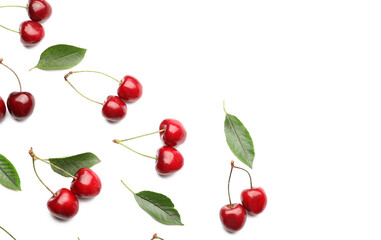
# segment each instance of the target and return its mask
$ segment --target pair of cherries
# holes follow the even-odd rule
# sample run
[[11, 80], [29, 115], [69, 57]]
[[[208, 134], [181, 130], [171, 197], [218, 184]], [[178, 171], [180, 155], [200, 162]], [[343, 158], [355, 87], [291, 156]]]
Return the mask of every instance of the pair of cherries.
[[[3, 63], [3, 59], [1, 57], [0, 60], [0, 65], [2, 65], [7, 68], [14, 73], [19, 82], [20, 90], [19, 92], [13, 92], [8, 96], [7, 103], [8, 110], [11, 115], [17, 120], [23, 120], [29, 117], [33, 112], [35, 104], [35, 100], [32, 94], [28, 92], [23, 92], [22, 89], [20, 80], [15, 72], [9, 67]], [[6, 112], [6, 107], [4, 102], [2, 98], [0, 96], [0, 121], [1, 121], [5, 118]]]
[[[184, 164], [184, 159], [181, 153], [175, 148], [183, 143], [186, 139], [187, 133], [183, 125], [180, 121], [173, 119], [168, 118], [162, 121], [159, 127], [159, 131], [154, 132], [123, 140], [114, 140], [114, 142], [119, 144], [140, 155], [151, 158], [156, 160], [156, 171], [161, 175], [170, 175], [176, 172], [182, 168]], [[134, 150], [122, 143], [122, 142], [157, 133], [161, 133], [160, 134], [161, 139], [165, 145], [158, 149], [156, 157], [149, 156], [138, 152]]]
[[[131, 76], [124, 76], [121, 81], [106, 74], [98, 71], [72, 71], [65, 75], [65, 79], [69, 84], [76, 91], [82, 96], [87, 99], [98, 104], [102, 105], [102, 115], [109, 121], [113, 122], [117, 122], [121, 120], [126, 117], [127, 111], [127, 107], [126, 103], [133, 103], [140, 99], [143, 93], [143, 88], [140, 82], [135, 78]], [[68, 81], [68, 77], [74, 73], [79, 73], [81, 72], [89, 72], [101, 74], [111, 78], [118, 82], [119, 86], [117, 90], [117, 96], [112, 95], [108, 96], [104, 103], [98, 102], [88, 98], [81, 93]]]
[[[244, 227], [247, 217], [247, 213], [254, 215], [260, 214], [265, 208], [267, 204], [267, 197], [263, 189], [259, 187], [253, 189], [251, 176], [249, 172], [242, 168], [234, 166], [234, 160], [231, 163], [231, 168], [228, 185], [229, 204], [223, 206], [220, 210], [220, 219], [225, 229], [230, 232], [234, 232], [238, 231]], [[246, 189], [241, 192], [241, 200], [242, 204], [238, 203], [231, 204], [230, 191], [229, 186], [232, 173], [234, 168], [242, 170], [248, 173], [250, 180], [250, 188]]]
[[[58, 218], [63, 220], [67, 220], [73, 217], [78, 213], [79, 207], [79, 202], [77, 197], [82, 198], [92, 198], [96, 197], [100, 193], [102, 186], [101, 181], [97, 174], [92, 170], [88, 168], [80, 168], [74, 176], [62, 169], [49, 162], [48, 160], [37, 157], [33, 152], [32, 147], [29, 152], [33, 159], [33, 166], [35, 173], [37, 177], [46, 188], [51, 192], [53, 196], [47, 201], [47, 206], [52, 215]], [[70, 190], [66, 188], [61, 188], [55, 193], [51, 190], [45, 184], [40, 178], [37, 173], [35, 166], [35, 160], [40, 160], [64, 172], [68, 175], [73, 178], [70, 188]]]
[[1, 6], [2, 7], [19, 7], [26, 8], [29, 16], [31, 20], [28, 20], [21, 23], [19, 31], [12, 30], [5, 27], [3, 27], [11, 31], [16, 32], [20, 34], [20, 39], [23, 44], [28, 47], [33, 46], [40, 42], [45, 36], [45, 32], [43, 26], [40, 24], [48, 19], [49, 19], [52, 13], [52, 8], [50, 4], [45, 0], [29, 0], [27, 6], [19, 6], [15, 5]]

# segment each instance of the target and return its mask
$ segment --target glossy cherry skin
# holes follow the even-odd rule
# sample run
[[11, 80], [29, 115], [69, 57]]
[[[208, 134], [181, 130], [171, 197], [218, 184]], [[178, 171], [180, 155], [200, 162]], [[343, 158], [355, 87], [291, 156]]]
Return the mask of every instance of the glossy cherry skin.
[[186, 139], [187, 133], [184, 127], [180, 121], [173, 119], [168, 118], [162, 121], [159, 128], [162, 130], [164, 129], [166, 131], [160, 132], [161, 140], [168, 146], [174, 147], [182, 144]]
[[63, 220], [67, 220], [75, 216], [77, 213], [79, 209], [79, 203], [77, 198], [69, 189], [63, 188], [56, 192], [56, 196], [53, 196], [49, 199], [47, 204], [48, 208], [52, 214], [54, 216], [58, 218]]
[[130, 103], [136, 102], [139, 98], [140, 99], [143, 93], [143, 88], [140, 82], [135, 78], [131, 76], [125, 76], [122, 80], [120, 85], [118, 89], [118, 96], [124, 100], [125, 102]]
[[113, 122], [117, 122], [121, 120], [126, 116], [127, 110], [127, 106], [126, 104], [120, 97], [116, 96], [108, 96], [108, 97], [103, 106], [102, 111], [103, 116], [108, 120]]
[[157, 158], [156, 163], [156, 171], [161, 175], [169, 175], [179, 170], [183, 167], [184, 163], [184, 159], [181, 153], [176, 149], [172, 147], [166, 146], [164, 146], [159, 149], [158, 149], [156, 157]]
[[24, 45], [28, 47], [33, 46], [40, 42], [44, 37], [45, 33], [44, 29], [42, 25], [36, 22], [32, 21], [24, 21], [20, 26], [20, 35], [21, 41]]
[[260, 188], [255, 188], [243, 190], [241, 193], [241, 200], [242, 204], [247, 211], [251, 214], [258, 214], [262, 212], [265, 208], [267, 204], [267, 197], [263, 189], [259, 187]]
[[101, 181], [97, 174], [95, 172], [88, 168], [82, 168], [77, 171], [75, 175], [76, 179], [73, 180], [71, 184], [71, 188], [70, 188], [73, 193], [79, 197], [84, 198], [91, 198], [95, 197], [100, 193], [102, 186]]
[[230, 204], [224, 205], [220, 210], [220, 219], [225, 229], [226, 230], [230, 232], [234, 232], [238, 231], [243, 228], [244, 225], [246, 221], [247, 216], [245, 208], [240, 204], [238, 203], [234, 203], [230, 208]]
[[37, 22], [43, 22], [47, 20], [52, 14], [52, 8], [51, 6], [47, 1], [43, 0], [29, 0], [28, 7], [28, 14], [31, 20]]
[[19, 120], [23, 120], [29, 117], [33, 112], [35, 105], [35, 100], [32, 94], [28, 92], [12, 92], [9, 96], [7, 100], [7, 105], [9, 113], [16, 119]]
[[1, 122], [4, 118], [6, 113], [6, 107], [4, 102], [2, 98], [0, 96], [0, 120]]

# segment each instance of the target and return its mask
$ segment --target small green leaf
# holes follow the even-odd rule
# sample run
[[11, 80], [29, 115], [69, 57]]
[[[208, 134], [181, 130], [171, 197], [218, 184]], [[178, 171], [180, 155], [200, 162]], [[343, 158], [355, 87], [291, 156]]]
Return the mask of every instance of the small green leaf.
[[134, 193], [122, 180], [122, 182], [129, 191], [134, 194], [135, 199], [139, 206], [156, 220], [164, 224], [171, 225], [179, 225], [183, 226], [184, 225], [181, 221], [181, 218], [178, 212], [174, 207], [174, 205], [171, 200], [171, 199], [166, 196], [162, 194], [150, 191], [142, 191], [138, 193]]
[[253, 162], [255, 156], [254, 145], [251, 137], [248, 131], [240, 120], [236, 116], [229, 114], [225, 110], [226, 116], [224, 126], [225, 134], [227, 143], [234, 154], [238, 159], [251, 168], [252, 168]]
[[55, 45], [48, 48], [41, 54], [40, 59], [38, 63], [35, 67], [30, 70], [37, 68], [45, 70], [55, 70], [68, 69], [73, 67], [80, 63], [84, 57], [87, 50], [82, 48], [75, 47], [75, 46], [61, 44], [59, 45]]
[[0, 183], [6, 187], [11, 188], [9, 189], [17, 190], [21, 191], [20, 180], [19, 176], [14, 166], [13, 165], [7, 158], [0, 154]]
[[[81, 168], [90, 168], [96, 164], [100, 163], [100, 160], [95, 154], [91, 153], [82, 153], [84, 154], [80, 154], [72, 156], [61, 158], [51, 158], [50, 157], [49, 162], [61, 168], [69, 173], [73, 175], [75, 175], [77, 171]], [[65, 177], [70, 177], [69, 175], [58, 169], [52, 166], [51, 165], [52, 170], [61, 175]]]

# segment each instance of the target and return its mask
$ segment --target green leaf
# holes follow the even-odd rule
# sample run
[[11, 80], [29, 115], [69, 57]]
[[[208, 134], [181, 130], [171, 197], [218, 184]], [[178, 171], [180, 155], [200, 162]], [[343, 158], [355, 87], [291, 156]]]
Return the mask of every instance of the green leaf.
[[7, 158], [0, 154], [0, 183], [6, 187], [11, 188], [9, 189], [17, 190], [21, 191], [20, 180], [19, 176], [14, 166], [13, 165]]
[[[61, 168], [69, 173], [73, 175], [75, 175], [77, 171], [81, 168], [90, 168], [96, 164], [100, 163], [100, 160], [95, 154], [87, 152], [89, 153], [85, 153], [67, 157], [61, 158], [51, 158], [50, 157], [49, 162]], [[61, 175], [65, 177], [70, 177], [69, 175], [58, 169], [52, 166], [51, 165], [52, 170]]]
[[233, 115], [226, 113], [226, 115], [224, 127], [227, 144], [228, 144], [231, 150], [238, 159], [251, 168], [252, 168], [253, 162], [255, 155], [254, 147], [252, 139], [248, 131], [243, 124], [238, 118]]
[[53, 70], [68, 69], [73, 67], [80, 63], [84, 57], [87, 50], [82, 48], [75, 47], [75, 46], [61, 44], [59, 45], [55, 45], [48, 48], [41, 54], [40, 59], [38, 63], [35, 67], [30, 70], [37, 68], [45, 70]]
[[180, 216], [178, 212], [174, 207], [174, 205], [169, 198], [162, 194], [149, 191], [142, 191], [134, 195], [135, 199], [141, 208], [149, 214], [156, 220], [162, 223], [169, 225], [182, 225]]

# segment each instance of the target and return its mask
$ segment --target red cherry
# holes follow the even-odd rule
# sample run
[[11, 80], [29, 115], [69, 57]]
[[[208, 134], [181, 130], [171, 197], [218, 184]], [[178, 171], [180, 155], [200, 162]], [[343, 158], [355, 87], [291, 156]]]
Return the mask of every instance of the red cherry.
[[12, 92], [9, 96], [7, 100], [7, 105], [9, 113], [16, 119], [19, 120], [23, 120], [29, 117], [33, 112], [35, 104], [35, 100], [32, 94], [28, 92]]
[[39, 42], [44, 38], [45, 34], [44, 29], [42, 25], [36, 22], [32, 21], [24, 21], [20, 26], [20, 32], [21, 42], [26, 46], [33, 46]]
[[184, 127], [180, 121], [173, 119], [168, 119], [170, 118], [163, 120], [160, 125], [160, 130], [164, 130], [163, 132], [159, 132], [162, 140], [167, 146], [171, 146], [172, 147], [180, 145], [185, 141], [187, 134], [187, 133]]
[[115, 122], [122, 120], [126, 115], [127, 111], [127, 107], [125, 103], [120, 97], [116, 96], [108, 96], [108, 97], [104, 104], [102, 109], [102, 113], [105, 118], [110, 121]]
[[172, 147], [167, 146], [163, 146], [157, 151], [156, 170], [159, 174], [164, 175], [169, 175], [179, 170], [183, 167], [184, 161], [183, 157], [180, 152], [176, 149]]
[[71, 184], [71, 191], [76, 195], [79, 197], [84, 198], [91, 198], [95, 197], [100, 193], [101, 189], [102, 186], [101, 181], [97, 174], [95, 172], [88, 168], [82, 168], [77, 171], [75, 175], [76, 179], [73, 180]]
[[259, 187], [260, 188], [255, 188], [243, 190], [241, 194], [241, 200], [243, 205], [247, 211], [251, 214], [258, 214], [262, 212], [265, 208], [267, 204], [267, 197], [263, 189]]
[[1, 122], [4, 118], [6, 113], [6, 107], [4, 102], [2, 98], [0, 96], [0, 120]]
[[60, 219], [67, 220], [75, 216], [77, 213], [79, 209], [79, 203], [77, 197], [69, 190], [65, 188], [63, 188], [56, 192], [56, 196], [52, 196], [49, 200], [47, 204], [48, 208], [54, 216]]
[[246, 216], [247, 216], [245, 208], [240, 204], [236, 203], [230, 206], [230, 204], [224, 205], [220, 210], [220, 219], [225, 229], [230, 232], [235, 232], [241, 229], [244, 225], [246, 221]]
[[135, 78], [131, 76], [125, 76], [122, 81], [118, 89], [118, 96], [128, 103], [132, 103], [137, 101], [141, 97], [143, 92], [143, 88], [140, 82]]
[[28, 14], [31, 20], [35, 21], [36, 22], [43, 22], [47, 20], [51, 16], [52, 12], [52, 8], [50, 4], [47, 1], [43, 0], [29, 0], [28, 7]]

